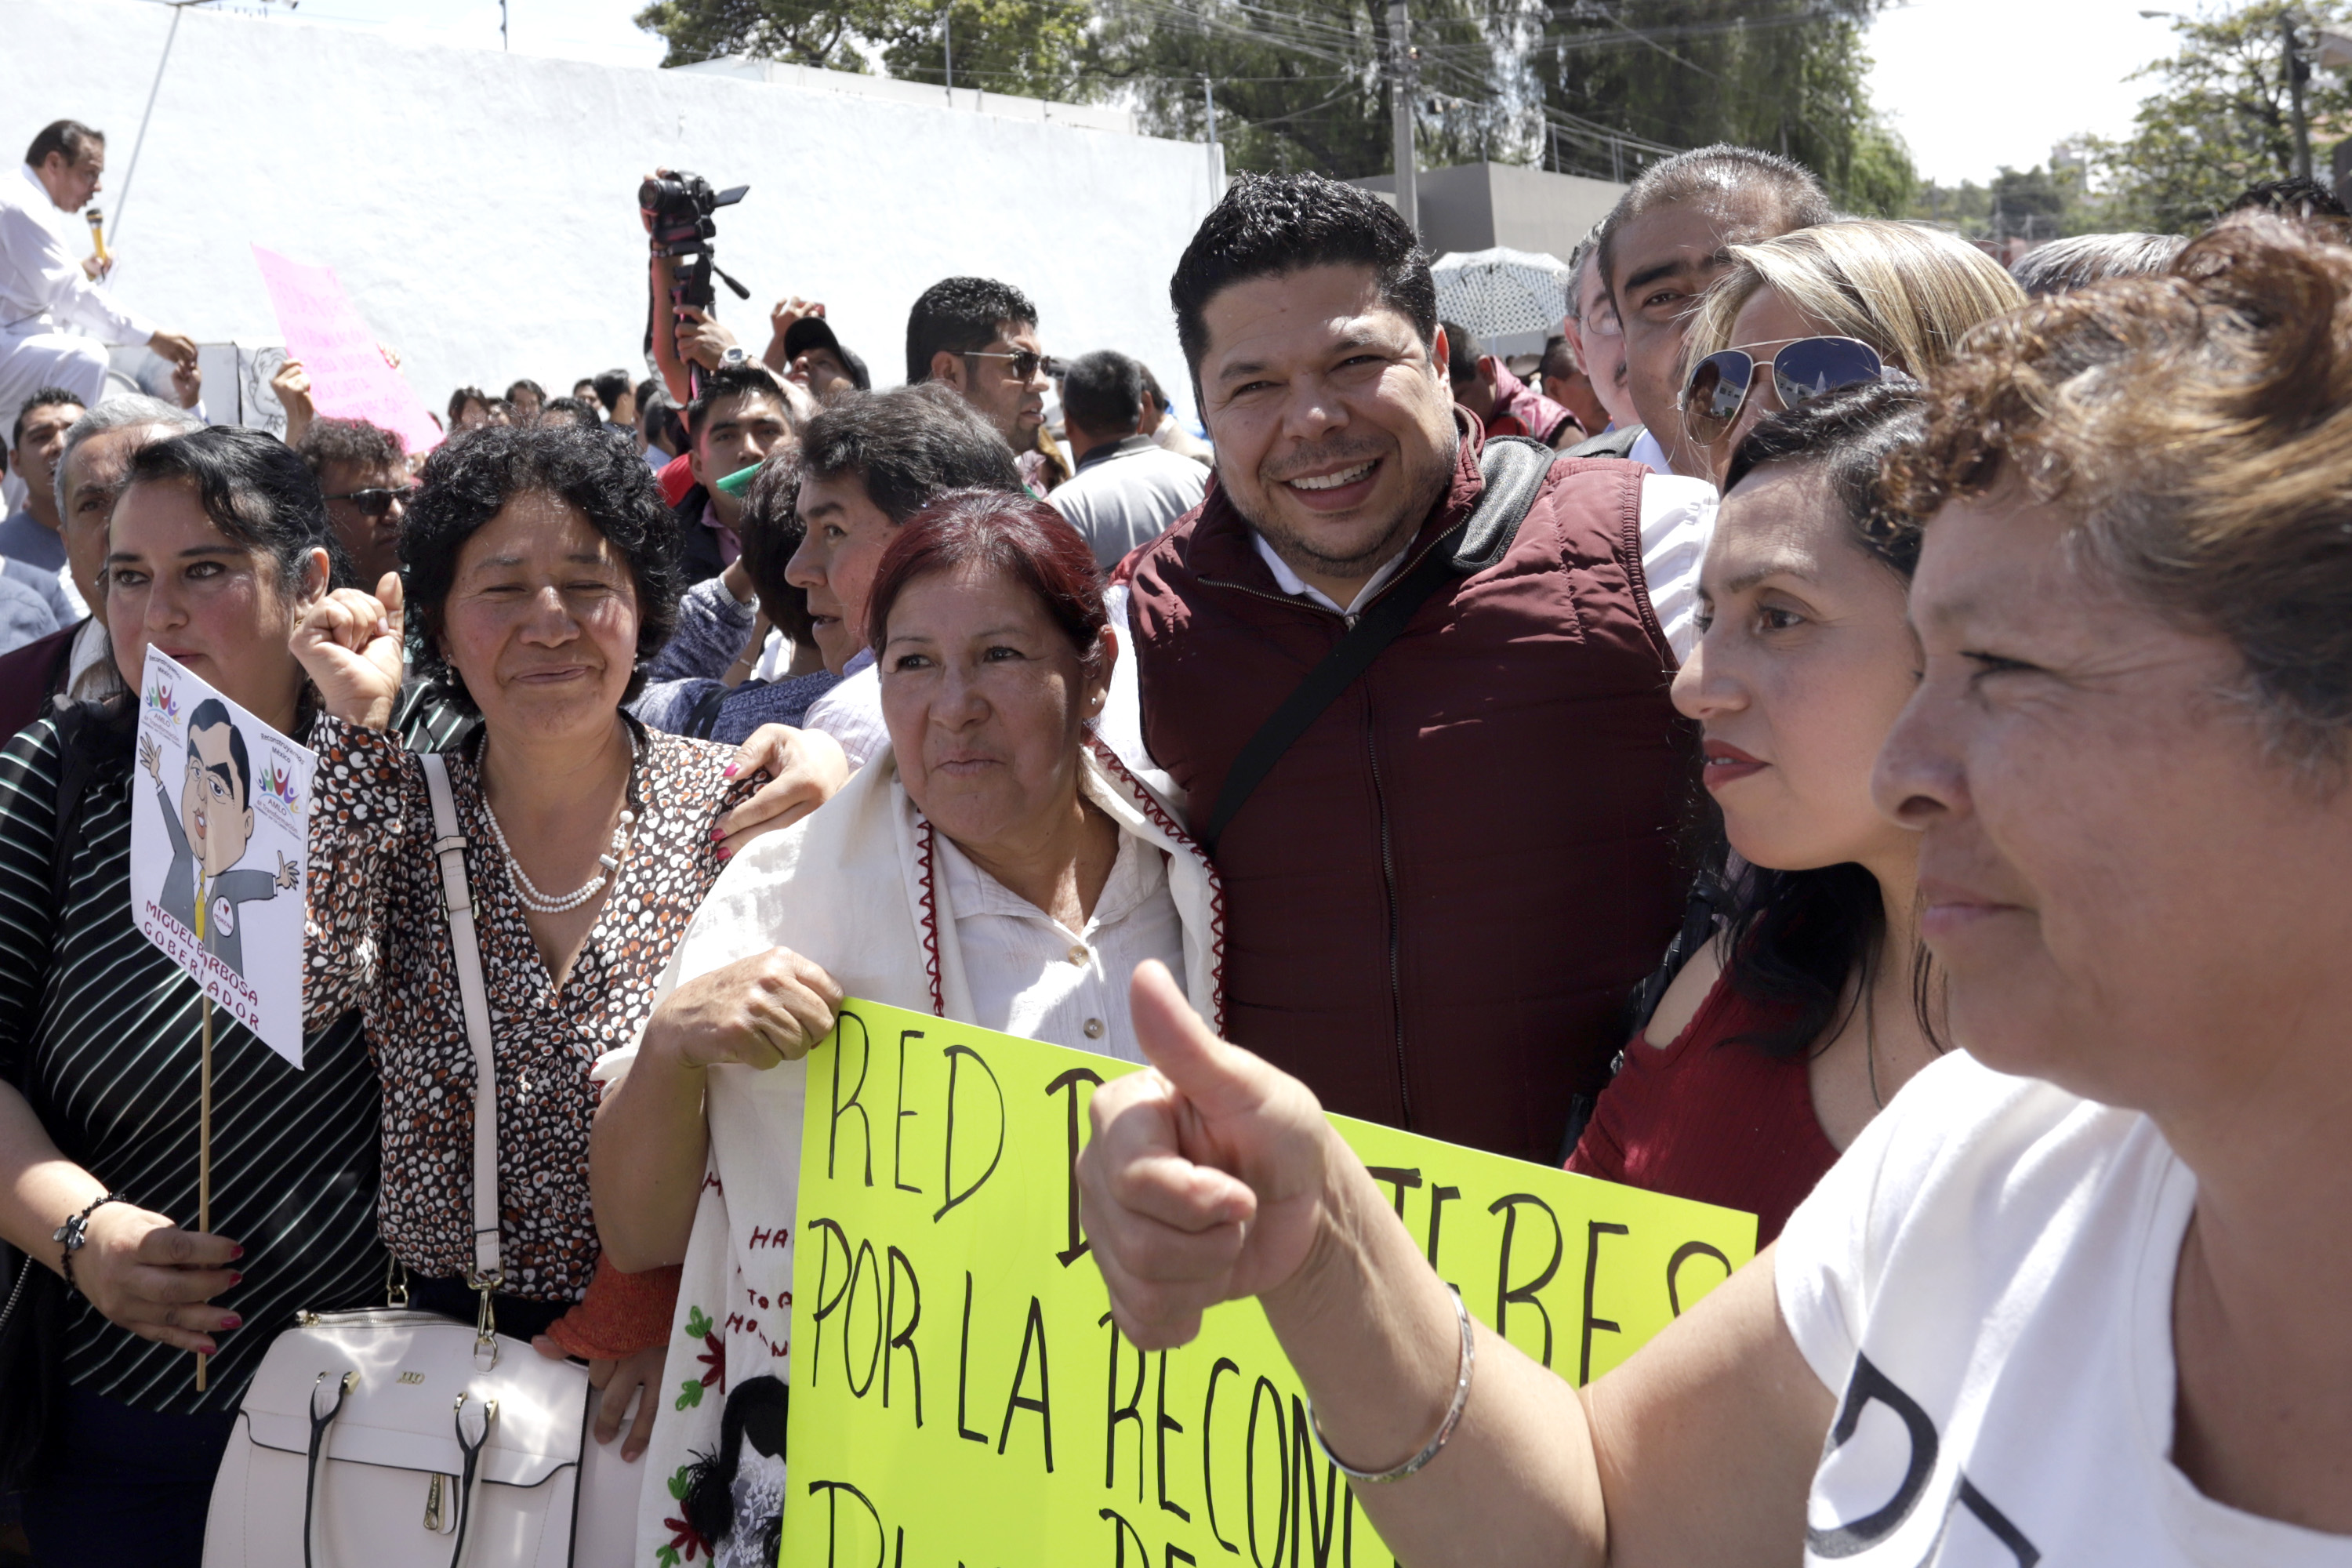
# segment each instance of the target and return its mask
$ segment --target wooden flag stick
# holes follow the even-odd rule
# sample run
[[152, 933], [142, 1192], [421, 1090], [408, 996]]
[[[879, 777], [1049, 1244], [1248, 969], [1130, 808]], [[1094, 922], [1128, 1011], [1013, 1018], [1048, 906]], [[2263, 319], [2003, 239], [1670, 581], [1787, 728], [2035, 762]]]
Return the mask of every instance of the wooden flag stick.
[[[208, 995], [202, 998], [202, 1061], [200, 1081], [199, 1190], [199, 1231], [207, 1235], [211, 1233], [210, 1199], [210, 1155], [212, 1130], [213, 1001]], [[194, 1385], [198, 1392], [205, 1390], [208, 1359], [202, 1352], [197, 1353]]]

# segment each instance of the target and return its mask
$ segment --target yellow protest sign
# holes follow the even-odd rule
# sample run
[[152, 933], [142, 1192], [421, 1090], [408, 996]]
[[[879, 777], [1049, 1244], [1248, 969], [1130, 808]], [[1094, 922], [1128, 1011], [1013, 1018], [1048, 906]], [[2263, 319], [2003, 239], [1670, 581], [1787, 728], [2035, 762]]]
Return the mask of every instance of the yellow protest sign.
[[[1087, 1135], [1091, 1090], [1131, 1065], [856, 1000], [809, 1062], [795, 1247], [783, 1568], [1130, 1568], [1227, 1563], [1262, 1568], [1384, 1568], [1392, 1562], [1307, 1430], [1304, 1395], [1255, 1302], [1216, 1308], [1191, 1346], [1146, 1356], [1118, 1334], [1081, 1229], [1070, 1167]], [[1581, 1381], [1607, 1371], [1753, 1254], [1754, 1218], [1336, 1117], [1333, 1122], [1382, 1183], [1434, 1267], [1480, 1319], [1563, 1375]]]

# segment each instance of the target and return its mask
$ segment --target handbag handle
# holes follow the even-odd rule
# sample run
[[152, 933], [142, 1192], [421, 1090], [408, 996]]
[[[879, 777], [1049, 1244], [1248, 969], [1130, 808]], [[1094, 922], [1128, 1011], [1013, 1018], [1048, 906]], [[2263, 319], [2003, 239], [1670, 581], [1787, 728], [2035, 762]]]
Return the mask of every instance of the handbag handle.
[[464, 855], [468, 840], [459, 830], [445, 756], [436, 752], [420, 753], [435, 826], [433, 849], [439, 863], [465, 1024], [476, 1068], [472, 1204], [475, 1263], [469, 1284], [481, 1294], [477, 1354], [486, 1352], [494, 1364], [497, 1354], [491, 1294], [503, 1281], [500, 1253], [496, 1075], [490, 1017]]
[[310, 1404], [310, 1433], [306, 1477], [303, 1542], [305, 1568], [313, 1568], [317, 1493], [324, 1439], [360, 1375], [356, 1371], [347, 1371], [336, 1384], [333, 1403], [322, 1415], [318, 1408], [319, 1388], [331, 1374], [321, 1371], [314, 1384]]
[[[314, 1384], [310, 1403], [311, 1431], [306, 1471], [303, 1545], [305, 1568], [315, 1568], [316, 1505], [325, 1438], [361, 1374], [355, 1370], [345, 1372], [336, 1384], [333, 1404], [322, 1413], [318, 1409], [318, 1390], [331, 1374], [322, 1371]], [[497, 1399], [482, 1400], [483, 1421], [480, 1436], [468, 1440], [463, 1413], [469, 1395], [461, 1393], [455, 1403], [453, 1419], [457, 1440], [464, 1458], [456, 1499], [457, 1516], [450, 1568], [461, 1568], [479, 1474], [479, 1458], [495, 1425], [499, 1408]]]

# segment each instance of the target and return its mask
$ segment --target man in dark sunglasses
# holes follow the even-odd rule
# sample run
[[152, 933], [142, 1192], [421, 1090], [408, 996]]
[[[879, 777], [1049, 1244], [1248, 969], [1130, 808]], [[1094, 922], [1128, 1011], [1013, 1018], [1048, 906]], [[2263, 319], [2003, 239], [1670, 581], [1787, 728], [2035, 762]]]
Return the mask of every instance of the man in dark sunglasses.
[[926, 289], [911, 309], [907, 333], [907, 383], [937, 381], [954, 389], [1003, 436], [1018, 455], [1035, 449], [1051, 363], [1038, 339], [1036, 309], [1019, 289], [992, 279], [960, 277], [946, 279]]
[[1704, 291], [1727, 268], [1729, 246], [1754, 242], [1829, 221], [1834, 214], [1816, 175], [1792, 161], [1752, 149], [1719, 144], [1685, 153], [1649, 168], [1631, 185], [1605, 224], [1598, 263], [1617, 303], [1623, 333], [1630, 392], [1647, 430], [1626, 455], [1656, 469], [1710, 479], [1707, 458], [1684, 432], [1678, 412], [1681, 354], [1691, 313]]
[[356, 581], [372, 590], [383, 574], [400, 569], [399, 542], [412, 486], [404, 442], [399, 435], [357, 419], [316, 418], [302, 436], [297, 449], [322, 487], [332, 528], [352, 561]]

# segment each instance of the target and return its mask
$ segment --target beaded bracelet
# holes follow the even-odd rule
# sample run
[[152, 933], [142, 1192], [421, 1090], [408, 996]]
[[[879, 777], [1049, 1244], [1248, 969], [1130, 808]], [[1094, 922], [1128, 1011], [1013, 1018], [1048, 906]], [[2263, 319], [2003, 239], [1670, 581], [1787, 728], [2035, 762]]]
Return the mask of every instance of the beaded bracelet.
[[52, 1233], [52, 1239], [62, 1245], [61, 1274], [68, 1289], [79, 1291], [79, 1288], [73, 1276], [72, 1257], [87, 1244], [87, 1228], [89, 1221], [98, 1208], [109, 1204], [127, 1201], [111, 1193], [107, 1193], [94, 1200], [77, 1215], [67, 1221]]
[[1465, 1411], [1475, 1366], [1475, 1332], [1472, 1320], [1457, 1289], [1452, 1292], [1460, 1329], [1461, 1343], [1456, 1385], [1449, 1406], [1433, 1437], [1417, 1453], [1394, 1468], [1381, 1472], [1370, 1472], [1354, 1468], [1331, 1451], [1324, 1438], [1310, 1400], [1307, 1405], [1308, 1419], [1317, 1442], [1327, 1459], [1351, 1480], [1374, 1484], [1393, 1482], [1413, 1475], [1433, 1459], [1448, 1442]]

